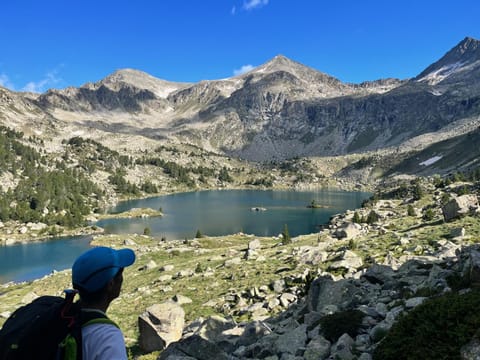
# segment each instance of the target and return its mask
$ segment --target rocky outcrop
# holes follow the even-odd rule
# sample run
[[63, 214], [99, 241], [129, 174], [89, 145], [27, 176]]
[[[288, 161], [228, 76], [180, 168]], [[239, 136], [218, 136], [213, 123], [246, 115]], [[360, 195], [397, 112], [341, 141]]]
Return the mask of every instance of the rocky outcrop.
[[[376, 344], [392, 326], [401, 314], [409, 311], [424, 302], [428, 297], [414, 295], [421, 290], [439, 294], [451, 291], [446, 281], [449, 276], [469, 274], [475, 287], [475, 279], [480, 279], [480, 245], [459, 248], [451, 258], [433, 257], [430, 261], [419, 257], [406, 261], [396, 271], [387, 266], [376, 264], [353, 275], [349, 279], [334, 280], [331, 276], [325, 275], [317, 278], [312, 282], [307, 295], [290, 304], [285, 311], [278, 315], [247, 323], [239, 323], [218, 316], [195, 322], [185, 328], [181, 340], [172, 344], [160, 355], [159, 360], [188, 359], [343, 359], [371, 359]], [[356, 310], [362, 313], [362, 322], [356, 333], [345, 333], [333, 339], [328, 340], [320, 321], [323, 317], [348, 310]], [[478, 343], [473, 342], [462, 349], [463, 359], [472, 359], [472, 354], [478, 354]], [[286, 290], [285, 285], [277, 284], [273, 287], [282, 292]]]

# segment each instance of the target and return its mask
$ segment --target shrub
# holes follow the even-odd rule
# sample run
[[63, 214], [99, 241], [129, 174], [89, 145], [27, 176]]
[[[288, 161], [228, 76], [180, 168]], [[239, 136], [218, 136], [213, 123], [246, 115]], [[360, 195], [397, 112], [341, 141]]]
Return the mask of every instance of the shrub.
[[332, 343], [337, 341], [339, 337], [345, 333], [348, 333], [354, 339], [358, 333], [362, 320], [365, 315], [361, 311], [357, 310], [346, 310], [348, 311], [339, 312], [329, 315], [325, 316], [320, 320], [321, 330], [325, 338], [332, 342]]
[[435, 215], [435, 213], [432, 208], [428, 208], [425, 212], [423, 216], [423, 219], [426, 221], [432, 221], [434, 219]]
[[151, 235], [151, 229], [149, 227], [145, 227], [143, 231], [143, 234], [148, 236]]
[[415, 217], [416, 215], [416, 213], [414, 208], [410, 203], [407, 208], [407, 215], [410, 216]]
[[480, 326], [480, 314], [478, 310], [480, 303], [480, 292], [476, 290], [462, 295], [451, 293], [444, 296], [428, 300], [408, 313], [402, 315], [376, 349], [373, 355], [373, 359], [391, 360], [404, 359], [460, 359], [460, 348], [471, 340]]

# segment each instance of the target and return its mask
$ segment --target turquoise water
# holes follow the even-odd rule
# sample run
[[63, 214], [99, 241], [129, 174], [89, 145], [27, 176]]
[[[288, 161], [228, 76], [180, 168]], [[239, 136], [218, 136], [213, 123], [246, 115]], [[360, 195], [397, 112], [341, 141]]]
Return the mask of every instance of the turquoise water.
[[[281, 233], [286, 223], [291, 236], [318, 232], [321, 225], [326, 224], [332, 215], [359, 207], [362, 201], [370, 196], [370, 193], [337, 191], [311, 191], [307, 192], [291, 191], [224, 190], [184, 193], [122, 202], [110, 212], [120, 212], [136, 207], [161, 208], [165, 216], [140, 219], [114, 219], [101, 221], [96, 224], [102, 227], [109, 233], [142, 233], [146, 227], [150, 228], [152, 235], [166, 238], [167, 240], [193, 238], [198, 230], [204, 235], [217, 236], [241, 232], [263, 236], [275, 236]], [[45, 275], [55, 270], [62, 270], [70, 267], [76, 257], [89, 247], [89, 237], [78, 236], [30, 244], [0, 247], [0, 283], [31, 280]], [[327, 207], [314, 209], [306, 208], [313, 201]], [[264, 207], [267, 211], [252, 211], [251, 207]]]

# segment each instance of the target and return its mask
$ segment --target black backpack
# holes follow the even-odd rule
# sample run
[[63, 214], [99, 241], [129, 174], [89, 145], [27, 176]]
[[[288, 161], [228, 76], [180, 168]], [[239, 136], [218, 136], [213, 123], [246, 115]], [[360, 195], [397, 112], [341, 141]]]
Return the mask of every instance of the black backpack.
[[76, 291], [67, 289], [65, 298], [56, 296], [42, 296], [28, 304], [19, 308], [9, 317], [0, 330], [0, 360], [20, 360], [33, 359], [37, 360], [64, 359], [82, 359], [81, 327], [96, 322], [115, 324], [104, 315], [98, 312], [81, 312], [79, 302], [73, 303]]

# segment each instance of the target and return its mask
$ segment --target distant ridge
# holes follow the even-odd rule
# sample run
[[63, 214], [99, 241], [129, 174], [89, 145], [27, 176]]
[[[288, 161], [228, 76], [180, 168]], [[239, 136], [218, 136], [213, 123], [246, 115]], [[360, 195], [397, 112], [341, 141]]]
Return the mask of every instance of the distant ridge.
[[18, 93], [0, 89], [0, 118], [3, 123], [37, 132], [56, 133], [59, 140], [74, 132], [101, 133], [104, 140], [110, 134], [139, 135], [152, 140], [188, 144], [226, 155], [259, 162], [280, 161], [294, 157], [329, 156], [426, 146], [447, 136], [457, 136], [467, 133], [480, 124], [480, 42], [467, 36], [436, 62], [428, 66], [414, 80], [383, 79], [355, 84], [345, 83], [327, 74], [280, 55], [241, 75], [219, 80], [208, 80], [195, 83], [177, 83], [156, 78], [144, 72], [132, 69], [118, 70], [97, 82], [39, 94]]

